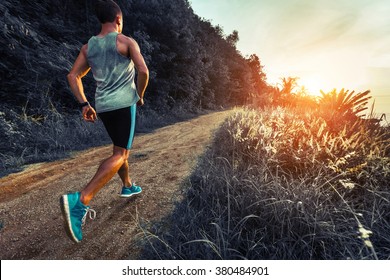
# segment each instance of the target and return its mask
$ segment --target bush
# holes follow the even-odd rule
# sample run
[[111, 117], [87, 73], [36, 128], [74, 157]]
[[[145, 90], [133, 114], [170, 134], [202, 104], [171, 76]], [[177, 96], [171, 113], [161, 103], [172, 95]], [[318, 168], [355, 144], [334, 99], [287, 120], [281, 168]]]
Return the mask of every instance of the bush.
[[239, 110], [227, 120], [216, 136], [212, 147], [204, 157], [190, 179], [183, 202], [179, 204], [169, 221], [170, 231], [165, 233], [153, 228], [148, 236], [150, 242], [145, 248], [142, 258], [187, 259], [388, 259], [390, 251], [390, 237], [385, 233], [390, 231], [390, 192], [389, 188], [390, 170], [388, 131], [374, 132], [361, 127], [352, 129], [345, 128], [333, 134], [328, 131], [326, 123], [321, 117], [308, 114], [300, 115], [289, 109], [278, 109], [269, 111]]

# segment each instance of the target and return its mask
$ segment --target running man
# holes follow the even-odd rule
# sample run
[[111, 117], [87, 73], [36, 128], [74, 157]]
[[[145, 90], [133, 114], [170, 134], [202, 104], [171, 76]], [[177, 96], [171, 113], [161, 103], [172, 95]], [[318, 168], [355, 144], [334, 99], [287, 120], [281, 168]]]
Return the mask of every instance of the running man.
[[[149, 78], [149, 72], [137, 42], [133, 39], [122, 34], [123, 22], [123, 17], [120, 7], [112, 0], [99, 1], [96, 4], [95, 13], [101, 24], [101, 30], [99, 34], [90, 38], [87, 44], [83, 46], [67, 78], [71, 89], [80, 104], [84, 120], [88, 122], [95, 122], [98, 116], [102, 121], [113, 143], [113, 154], [102, 162], [93, 178], [82, 191], [63, 195], [60, 200], [62, 210], [68, 235], [74, 241], [79, 243], [82, 239], [82, 226], [89, 211], [95, 212], [89, 207], [90, 202], [102, 187], [118, 172], [123, 184], [121, 197], [129, 197], [142, 191], [140, 187], [133, 184], [129, 176], [128, 158], [134, 136], [136, 111], [136, 107], [145, 104], [143, 99]], [[95, 98], [95, 109], [91, 107], [85, 96], [81, 79], [87, 74], [92, 69], [93, 76], [97, 83]], [[135, 68], [137, 72], [137, 85], [135, 85]]]

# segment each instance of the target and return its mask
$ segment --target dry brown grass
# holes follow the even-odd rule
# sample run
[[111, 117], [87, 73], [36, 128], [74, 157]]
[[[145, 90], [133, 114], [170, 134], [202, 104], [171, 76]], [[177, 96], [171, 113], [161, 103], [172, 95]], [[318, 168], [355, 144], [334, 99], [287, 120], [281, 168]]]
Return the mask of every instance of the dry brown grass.
[[298, 113], [294, 110], [277, 108], [260, 112], [255, 110], [237, 110], [225, 123], [216, 136], [214, 144], [192, 176], [186, 192], [186, 198], [172, 216], [172, 227], [168, 233], [159, 232], [151, 237], [151, 245], [145, 249], [145, 258], [224, 259], [388, 259], [390, 251], [390, 186], [389, 129], [372, 130], [357, 123], [348, 123], [338, 132], [330, 131], [325, 120], [313, 113]]

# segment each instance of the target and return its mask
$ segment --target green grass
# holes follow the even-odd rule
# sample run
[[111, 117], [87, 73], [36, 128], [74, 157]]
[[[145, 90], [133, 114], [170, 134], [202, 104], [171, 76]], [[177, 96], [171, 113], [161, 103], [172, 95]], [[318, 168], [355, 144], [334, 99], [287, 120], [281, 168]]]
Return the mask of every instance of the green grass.
[[183, 201], [176, 206], [176, 210], [164, 223], [164, 227], [158, 225], [144, 233], [148, 241], [141, 257], [147, 259], [323, 259], [390, 259], [390, 187], [389, 128], [371, 128], [362, 121], [344, 122], [337, 131], [316, 112], [299, 113], [298, 110], [277, 108], [263, 111], [249, 110], [237, 110], [224, 124], [216, 134], [214, 144], [204, 156], [191, 177], [185, 190]]

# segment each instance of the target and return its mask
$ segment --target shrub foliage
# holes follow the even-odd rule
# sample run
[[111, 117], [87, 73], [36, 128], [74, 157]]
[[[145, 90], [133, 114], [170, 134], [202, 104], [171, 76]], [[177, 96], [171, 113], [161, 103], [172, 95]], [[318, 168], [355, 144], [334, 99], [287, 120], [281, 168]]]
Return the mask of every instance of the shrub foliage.
[[147, 234], [150, 242], [146, 247], [143, 258], [223, 259], [388, 259], [390, 251], [390, 226], [390, 191], [389, 187], [390, 175], [390, 145], [388, 128], [372, 129], [357, 121], [352, 127], [347, 123], [338, 131], [330, 131], [326, 121], [318, 114], [298, 112], [292, 109], [276, 108], [263, 111], [251, 110], [237, 110], [226, 122], [216, 135], [215, 142], [192, 176], [183, 202], [179, 204], [169, 223], [171, 229], [168, 233], [155, 230]]

